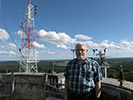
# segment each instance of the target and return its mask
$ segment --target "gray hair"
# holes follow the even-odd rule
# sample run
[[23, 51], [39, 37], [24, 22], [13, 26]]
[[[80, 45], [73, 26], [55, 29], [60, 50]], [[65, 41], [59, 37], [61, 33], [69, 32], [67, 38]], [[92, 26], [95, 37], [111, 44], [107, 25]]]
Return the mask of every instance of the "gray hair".
[[76, 50], [77, 46], [80, 46], [78, 45], [83, 46], [87, 49], [87, 46], [83, 43], [77, 43], [75, 47]]

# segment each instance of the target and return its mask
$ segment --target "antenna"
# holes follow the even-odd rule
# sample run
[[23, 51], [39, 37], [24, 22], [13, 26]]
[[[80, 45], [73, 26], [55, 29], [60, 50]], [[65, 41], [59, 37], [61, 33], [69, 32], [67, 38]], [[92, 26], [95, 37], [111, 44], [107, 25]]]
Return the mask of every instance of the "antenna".
[[31, 0], [29, 0], [29, 4], [31, 4]]
[[[102, 65], [103, 64], [106, 52], [106, 48], [104, 48], [103, 52], [102, 50], [98, 51], [98, 49], [93, 49], [92, 52], [93, 50], [93, 55], [99, 56], [100, 60], [100, 65]], [[99, 53], [96, 53], [97, 52]]]
[[19, 71], [21, 72], [25, 71], [23, 72], [30, 73], [28, 72], [33, 72], [37, 73], [38, 71], [37, 65], [38, 61], [36, 57], [36, 49], [34, 45], [35, 39], [35, 31], [34, 18], [34, 14], [37, 14], [37, 9], [36, 7], [38, 6], [33, 7], [33, 5], [31, 5], [31, 0], [29, 0], [29, 5], [28, 3], [27, 9], [25, 13], [24, 21], [20, 24], [22, 25], [21, 27], [23, 31], [22, 32], [22, 42], [20, 51], [22, 52], [23, 56], [23, 58], [21, 55], [20, 60], [20, 66]]
[[73, 53], [73, 58], [74, 60], [74, 55], [75, 49], [71, 49], [71, 50]]

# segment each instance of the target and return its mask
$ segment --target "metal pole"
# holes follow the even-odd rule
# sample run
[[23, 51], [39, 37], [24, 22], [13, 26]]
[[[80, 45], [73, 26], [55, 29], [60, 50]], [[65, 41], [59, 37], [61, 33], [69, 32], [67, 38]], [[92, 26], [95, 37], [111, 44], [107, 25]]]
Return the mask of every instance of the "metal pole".
[[11, 75], [12, 79], [12, 83], [11, 96], [11, 100], [14, 100], [14, 73], [13, 71]]
[[48, 79], [47, 80], [48, 76], [49, 75], [45, 74], [43, 75], [44, 83], [44, 100], [46, 100], [46, 83]]
[[107, 78], [107, 67], [105, 65], [105, 78]]

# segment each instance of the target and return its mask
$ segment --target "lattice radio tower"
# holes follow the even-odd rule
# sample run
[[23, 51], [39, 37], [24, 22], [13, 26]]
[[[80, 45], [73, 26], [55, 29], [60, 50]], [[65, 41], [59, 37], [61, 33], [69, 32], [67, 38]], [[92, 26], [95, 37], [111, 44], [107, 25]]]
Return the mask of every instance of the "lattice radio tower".
[[21, 28], [23, 29], [22, 34], [22, 42], [20, 52], [21, 50], [22, 56], [20, 58], [20, 66], [19, 70], [20, 72], [24, 72], [28, 73], [33, 72], [37, 73], [38, 71], [37, 65], [38, 61], [36, 57], [36, 49], [34, 44], [35, 40], [35, 30], [34, 19], [34, 15], [37, 14], [37, 5], [33, 6], [31, 3], [31, 0], [29, 0], [29, 3], [28, 3], [24, 18], [24, 20], [21, 24]]

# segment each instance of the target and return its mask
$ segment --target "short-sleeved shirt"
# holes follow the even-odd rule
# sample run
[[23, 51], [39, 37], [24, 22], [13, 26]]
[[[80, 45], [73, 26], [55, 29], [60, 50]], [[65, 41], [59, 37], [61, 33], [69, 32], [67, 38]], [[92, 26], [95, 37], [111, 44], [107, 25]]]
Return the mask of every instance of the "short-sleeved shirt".
[[100, 82], [102, 79], [101, 68], [97, 62], [98, 61], [96, 61], [92, 59], [88, 59], [88, 58], [83, 62], [85, 63], [80, 64], [80, 62], [76, 59], [72, 59], [74, 60], [69, 61], [65, 69], [64, 75], [65, 77], [68, 81], [68, 86], [69, 90], [75, 93], [79, 93], [77, 94], [83, 93], [87, 93], [91, 91], [95, 86], [96, 81], [97, 82]]

